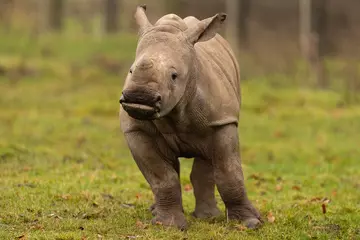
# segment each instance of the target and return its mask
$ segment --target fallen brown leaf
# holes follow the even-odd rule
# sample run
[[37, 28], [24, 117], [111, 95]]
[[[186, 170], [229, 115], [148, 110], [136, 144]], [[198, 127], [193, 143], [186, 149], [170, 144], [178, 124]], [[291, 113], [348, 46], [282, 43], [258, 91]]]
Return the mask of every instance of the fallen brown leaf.
[[334, 119], [335, 118], [340, 118], [344, 113], [345, 112], [341, 109], [337, 109], [333, 111], [331, 112], [333, 113], [331, 113]]
[[273, 212], [269, 212], [267, 216], [268, 222], [273, 223], [275, 220], [275, 216], [271, 213]]
[[21, 235], [16, 238], [20, 239], [24, 240], [27, 239], [26, 236], [27, 235]]
[[248, 229], [244, 226], [242, 225], [236, 225], [235, 228], [240, 231], [244, 231]]
[[71, 199], [71, 195], [69, 194], [64, 194], [59, 197], [65, 200]]
[[319, 197], [314, 197], [310, 199], [311, 202], [318, 201], [319, 201], [323, 198]]
[[31, 229], [39, 230], [43, 230], [44, 228], [42, 225], [38, 224], [31, 226]]
[[135, 239], [141, 237], [140, 235], [129, 235], [125, 237], [128, 239]]
[[148, 225], [143, 223], [144, 222], [142, 222], [138, 220], [136, 221], [136, 225], [138, 228], [145, 229], [149, 226]]
[[255, 174], [252, 174], [247, 178], [256, 180], [260, 179], [259, 175]]
[[300, 186], [294, 185], [292, 188], [293, 190], [300, 191], [301, 190]]
[[136, 199], [139, 199], [143, 196], [139, 193], [136, 194]]
[[136, 226], [141, 227], [143, 224], [141, 221], [137, 220], [136, 222]]
[[91, 199], [91, 194], [87, 191], [83, 191], [82, 190], [81, 195], [84, 199], [89, 200]]
[[28, 166], [24, 166], [26, 167], [23, 167], [23, 171], [27, 172], [31, 170], [32, 168]]
[[275, 188], [277, 192], [278, 191], [281, 191], [282, 189], [282, 185], [281, 184], [277, 184]]
[[274, 137], [279, 138], [284, 137], [284, 133], [282, 131], [278, 130], [274, 132]]
[[186, 184], [184, 187], [184, 191], [188, 192], [192, 190], [193, 189], [191, 185], [190, 184]]
[[335, 197], [337, 195], [337, 191], [335, 190], [332, 191], [332, 196]]

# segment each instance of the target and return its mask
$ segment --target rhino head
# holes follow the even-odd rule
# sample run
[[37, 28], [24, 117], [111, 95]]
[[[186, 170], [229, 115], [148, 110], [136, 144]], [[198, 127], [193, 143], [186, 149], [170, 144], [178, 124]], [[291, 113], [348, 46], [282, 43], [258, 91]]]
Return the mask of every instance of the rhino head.
[[221, 13], [188, 26], [181, 18], [174, 14], [168, 14], [159, 19], [154, 25], [150, 23], [146, 15], [146, 5], [136, 7], [135, 18], [139, 31], [139, 38], [136, 51], [135, 59], [127, 75], [120, 100], [122, 107], [131, 117], [141, 120], [153, 120], [169, 114], [184, 96], [189, 85], [194, 84], [195, 80], [199, 76], [194, 45], [198, 42], [206, 41], [214, 37], [223, 21], [226, 19], [226, 14]]

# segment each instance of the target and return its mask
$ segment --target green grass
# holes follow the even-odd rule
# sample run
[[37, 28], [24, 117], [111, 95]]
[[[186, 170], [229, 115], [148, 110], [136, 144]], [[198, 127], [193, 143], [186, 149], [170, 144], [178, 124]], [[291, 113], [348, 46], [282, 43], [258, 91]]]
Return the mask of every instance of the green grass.
[[[311, 90], [293, 87], [282, 88], [271, 86], [267, 78], [245, 81], [242, 86], [243, 102], [240, 125], [241, 147], [246, 183], [250, 198], [263, 215], [266, 224], [259, 230], [244, 229], [239, 223], [227, 222], [224, 216], [210, 220], [196, 220], [188, 214], [194, 209], [194, 199], [192, 190], [183, 191], [184, 206], [190, 229], [185, 232], [149, 225], [152, 216], [147, 209], [153, 200], [149, 187], [135, 164], [125, 143], [119, 127], [118, 114], [118, 101], [124, 77], [134, 52], [136, 44], [134, 37], [123, 34], [99, 41], [89, 38], [67, 35], [58, 39], [54, 36], [45, 36], [35, 43], [9, 35], [0, 38], [0, 64], [6, 71], [0, 79], [0, 239], [15, 239], [21, 237], [28, 239], [250, 239], [360, 239], [360, 105], [344, 103], [343, 95], [336, 92]], [[192, 160], [183, 159], [181, 163], [182, 186], [188, 188]], [[26, 66], [32, 70], [27, 73], [20, 73], [19, 66], [24, 56]], [[88, 61], [95, 55], [102, 56], [101, 64]], [[110, 73], [113, 63], [121, 63], [114, 69], [121, 74]], [[220, 209], [225, 209], [217, 192]], [[326, 206], [326, 213], [321, 212], [323, 202]], [[270, 212], [276, 219], [268, 218]]]

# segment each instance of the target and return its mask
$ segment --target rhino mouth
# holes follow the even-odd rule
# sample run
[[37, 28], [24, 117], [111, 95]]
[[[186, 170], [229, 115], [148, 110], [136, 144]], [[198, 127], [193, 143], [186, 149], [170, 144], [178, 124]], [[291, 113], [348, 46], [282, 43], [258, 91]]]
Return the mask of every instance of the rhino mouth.
[[124, 110], [132, 117], [139, 120], [152, 120], [158, 118], [160, 110], [158, 107], [155, 107], [143, 104], [135, 103], [130, 103], [122, 102], [121, 104]]

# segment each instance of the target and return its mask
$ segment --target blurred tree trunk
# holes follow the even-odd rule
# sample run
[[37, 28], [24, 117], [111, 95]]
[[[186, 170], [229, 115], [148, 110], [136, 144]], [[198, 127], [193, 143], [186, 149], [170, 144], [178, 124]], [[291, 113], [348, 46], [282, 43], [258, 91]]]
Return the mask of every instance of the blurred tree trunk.
[[328, 0], [313, 0], [312, 10], [313, 9], [312, 15], [313, 15], [312, 21], [313, 31], [317, 33], [317, 53], [318, 57], [317, 59], [315, 68], [317, 73], [318, 83], [319, 87], [324, 88], [328, 87], [328, 80], [326, 75], [326, 71], [324, 61], [325, 56], [326, 58], [328, 44], [327, 37], [328, 19], [327, 6]]
[[59, 31], [62, 29], [63, 25], [64, 6], [64, 0], [51, 0], [49, 6], [49, 26], [51, 30]]
[[239, 14], [238, 19], [239, 19], [238, 23], [239, 29], [239, 36], [241, 46], [245, 48], [248, 48], [249, 40], [249, 29], [248, 25], [249, 25], [248, 21], [250, 13], [251, 7], [250, 0], [239, 0]]
[[225, 35], [228, 42], [229, 42], [233, 49], [236, 55], [238, 55], [240, 47], [240, 37], [239, 39], [240, 32], [238, 26], [238, 21], [240, 18], [239, 13], [240, 8], [240, 4], [238, 0], [226, 0], [226, 7], [227, 19], [225, 23], [226, 23], [226, 33]]
[[108, 33], [114, 33], [118, 31], [119, 29], [119, 0], [106, 0], [105, 3], [105, 31]]
[[239, 51], [239, 49], [247, 49], [249, 46], [249, 18], [250, 14], [251, 6], [250, 0], [226, 0], [226, 13], [228, 14], [228, 18], [226, 34], [228, 40], [232, 45], [235, 49], [235, 51]]
[[328, 1], [326, 0], [313, 0], [312, 10], [313, 8], [312, 15], [313, 15], [312, 22], [313, 30], [318, 33], [319, 39], [319, 52], [320, 56], [323, 56], [327, 54], [328, 46], [327, 32], [328, 30], [328, 18], [327, 5]]
[[299, 27], [300, 31], [299, 36], [299, 40], [300, 44], [301, 52], [302, 53], [304, 58], [310, 60], [310, 36], [312, 32], [312, 28], [311, 19], [312, 19], [311, 14], [311, 4], [312, 0], [300, 0], [299, 3], [299, 8], [300, 12], [299, 17], [300, 17], [299, 21], [300, 25]]
[[317, 83], [319, 87], [325, 88], [328, 84], [327, 80], [325, 67], [323, 59], [326, 54], [327, 39], [326, 41], [327, 25], [327, 13], [326, 4], [327, 0], [300, 0], [300, 41], [302, 53], [305, 59], [307, 60], [312, 71], [316, 76]]
[[0, 23], [3, 28], [4, 26], [5, 31], [6, 31], [10, 30], [12, 23], [12, 13], [14, 6], [14, 1], [12, 0], [0, 0]]
[[33, 33], [36, 37], [42, 33], [47, 31], [48, 30], [49, 8], [50, 4], [49, 0], [37, 0], [36, 3], [36, 22], [34, 26], [33, 27]]

